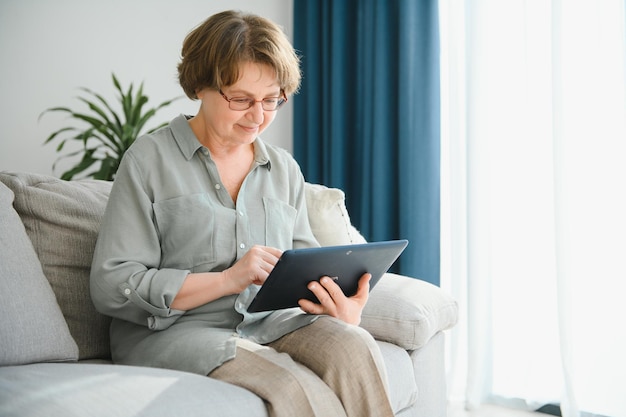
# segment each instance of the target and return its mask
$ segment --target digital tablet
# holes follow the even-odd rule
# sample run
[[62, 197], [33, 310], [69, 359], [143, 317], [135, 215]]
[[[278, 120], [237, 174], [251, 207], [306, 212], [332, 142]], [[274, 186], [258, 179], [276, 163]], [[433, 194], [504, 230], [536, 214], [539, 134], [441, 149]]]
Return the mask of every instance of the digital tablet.
[[408, 240], [394, 240], [360, 244], [289, 250], [285, 251], [251, 303], [248, 308], [248, 312], [256, 312], [298, 307], [298, 300], [304, 298], [319, 304], [319, 299], [306, 287], [312, 281], [317, 281], [324, 276], [332, 277], [342, 289], [346, 296], [351, 296], [356, 293], [358, 286], [358, 281], [364, 273], [369, 273], [373, 276], [370, 281], [370, 291], [378, 281], [397, 259], [408, 244]]

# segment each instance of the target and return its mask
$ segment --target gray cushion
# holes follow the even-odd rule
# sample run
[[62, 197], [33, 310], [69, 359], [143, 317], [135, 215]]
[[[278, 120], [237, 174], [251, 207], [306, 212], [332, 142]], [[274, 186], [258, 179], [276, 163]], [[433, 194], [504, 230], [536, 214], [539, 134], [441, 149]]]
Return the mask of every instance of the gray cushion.
[[80, 364], [41, 364], [0, 368], [0, 416], [7, 417], [110, 417], [122, 416], [145, 417], [175, 416], [266, 417], [268, 413], [261, 399], [245, 389], [210, 378], [199, 375], [164, 369], [110, 365]]
[[391, 273], [386, 273], [372, 290], [362, 315], [361, 326], [370, 332], [376, 339], [393, 343], [407, 350], [417, 349], [425, 345], [434, 335], [443, 330], [453, 327], [458, 322], [458, 304], [452, 297], [438, 287], [427, 282]]
[[26, 173], [5, 173], [0, 173], [0, 180], [13, 190], [15, 197], [14, 207], [20, 216], [40, 261], [45, 275], [50, 283], [73, 337], [78, 345], [81, 359], [110, 357], [108, 334], [110, 319], [95, 310], [89, 294], [89, 271], [98, 230], [111, 186], [110, 182], [89, 180], [71, 181], [63, 181], [53, 177]]
[[75, 361], [78, 357], [78, 349], [70, 334], [66, 323], [48, 282], [45, 277], [31, 242], [18, 215], [12, 205], [14, 195], [10, 190], [0, 182], [0, 317], [0, 366], [24, 364], [43, 361]]
[[383, 355], [386, 370], [389, 384], [389, 398], [394, 414], [411, 407], [416, 401], [418, 397], [418, 391], [411, 359], [407, 351], [393, 344], [385, 342], [379, 341], [377, 343]]

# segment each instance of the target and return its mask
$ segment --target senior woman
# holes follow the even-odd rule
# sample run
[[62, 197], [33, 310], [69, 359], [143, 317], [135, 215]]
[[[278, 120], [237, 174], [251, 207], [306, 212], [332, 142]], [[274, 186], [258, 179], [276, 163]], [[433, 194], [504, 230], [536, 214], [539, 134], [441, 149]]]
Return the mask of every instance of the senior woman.
[[299, 59], [279, 26], [261, 17], [229, 10], [210, 17], [185, 38], [178, 70], [180, 84], [189, 98], [199, 100], [199, 110], [194, 117], [178, 116], [166, 127], [138, 139], [126, 153], [115, 178], [96, 246], [91, 277], [92, 298], [98, 311], [113, 317], [110, 334], [113, 359], [116, 363], [177, 369], [206, 375], [244, 387], [265, 400], [270, 416], [391, 416], [386, 375], [380, 352], [371, 335], [358, 326], [369, 288], [369, 275], [362, 276], [357, 294], [347, 298], [330, 278], [309, 284], [319, 303], [301, 300], [299, 308], [250, 314], [245, 310], [285, 249], [318, 246], [311, 231], [306, 211], [303, 176], [295, 160], [285, 151], [262, 141], [259, 135], [273, 122], [278, 110], [298, 88], [300, 80]]

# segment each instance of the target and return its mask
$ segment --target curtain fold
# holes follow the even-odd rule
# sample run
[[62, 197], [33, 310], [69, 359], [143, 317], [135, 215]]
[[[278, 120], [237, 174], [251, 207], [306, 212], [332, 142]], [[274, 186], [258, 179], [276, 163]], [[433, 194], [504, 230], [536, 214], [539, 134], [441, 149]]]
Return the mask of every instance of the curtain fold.
[[343, 189], [346, 194], [346, 203], [352, 221], [369, 241], [405, 238], [411, 243], [395, 266], [394, 271], [439, 284], [440, 213], [439, 62], [438, 9], [436, 0], [413, 1], [409, 0], [294, 0], [294, 45], [301, 56], [304, 76], [301, 91], [294, 98], [294, 155], [300, 164], [307, 180]]

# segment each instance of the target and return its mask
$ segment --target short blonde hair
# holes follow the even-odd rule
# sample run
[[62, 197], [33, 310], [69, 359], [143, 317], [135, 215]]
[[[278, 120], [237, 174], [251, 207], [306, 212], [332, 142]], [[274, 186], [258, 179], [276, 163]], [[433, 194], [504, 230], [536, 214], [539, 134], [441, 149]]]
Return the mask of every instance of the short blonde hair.
[[269, 20], [262, 17], [237, 11], [224, 11], [210, 17], [188, 34], [183, 43], [181, 61], [178, 66], [179, 83], [188, 97], [197, 100], [197, 92], [204, 88], [219, 89], [236, 83], [240, 77], [239, 70], [242, 63], [249, 62], [266, 64], [274, 69], [280, 87], [286, 95], [291, 95], [298, 90], [301, 78], [299, 59], [293, 47], [280, 27]]

